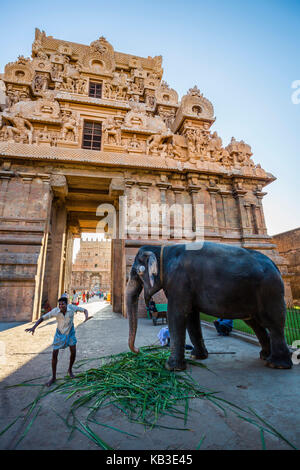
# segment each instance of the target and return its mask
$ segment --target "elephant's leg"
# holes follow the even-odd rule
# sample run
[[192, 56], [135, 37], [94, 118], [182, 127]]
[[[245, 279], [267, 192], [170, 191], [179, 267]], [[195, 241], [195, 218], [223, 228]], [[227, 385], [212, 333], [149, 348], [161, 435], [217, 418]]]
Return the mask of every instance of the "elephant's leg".
[[266, 360], [268, 356], [269, 356], [271, 351], [270, 338], [269, 334], [266, 329], [259, 324], [257, 320], [253, 319], [249, 320], [245, 320], [245, 323], [251, 327], [255, 333], [259, 341], [262, 348], [260, 352], [260, 357], [262, 360]]
[[270, 333], [271, 349], [271, 354], [267, 358], [266, 366], [273, 368], [286, 369], [290, 369], [293, 364], [291, 358], [291, 354], [285, 340], [284, 333], [284, 324], [280, 327], [274, 325], [269, 328]]
[[187, 323], [187, 327], [190, 338], [194, 348], [191, 353], [191, 359], [206, 359], [208, 356], [208, 352], [205, 346], [202, 334], [202, 331], [200, 319], [200, 314], [197, 309], [192, 311], [192, 313], [188, 316]]
[[169, 297], [168, 300], [168, 324], [170, 336], [170, 348], [171, 354], [169, 358], [166, 362], [165, 367], [169, 370], [176, 370], [178, 371], [186, 369], [186, 362], [184, 358], [185, 347], [186, 327], [187, 320], [186, 307], [185, 305], [180, 303], [173, 300]]

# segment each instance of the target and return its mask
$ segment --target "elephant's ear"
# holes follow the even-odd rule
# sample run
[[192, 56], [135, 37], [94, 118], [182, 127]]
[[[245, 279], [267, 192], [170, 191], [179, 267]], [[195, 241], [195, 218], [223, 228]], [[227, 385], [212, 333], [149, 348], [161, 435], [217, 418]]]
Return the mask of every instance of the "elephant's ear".
[[147, 261], [148, 273], [151, 287], [155, 286], [154, 285], [154, 275], [157, 275], [158, 273], [158, 265], [156, 257], [153, 252], [149, 251], [147, 251], [143, 253], [143, 256], [147, 257]]

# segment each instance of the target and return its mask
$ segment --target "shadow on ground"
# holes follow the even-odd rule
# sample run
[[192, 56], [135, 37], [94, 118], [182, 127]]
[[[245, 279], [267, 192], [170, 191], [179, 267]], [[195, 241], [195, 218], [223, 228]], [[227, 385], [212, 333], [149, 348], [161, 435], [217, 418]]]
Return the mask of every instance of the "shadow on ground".
[[[254, 409], [296, 446], [300, 446], [300, 419], [297, 406], [299, 399], [299, 365], [290, 370], [274, 370], [264, 367], [264, 363], [259, 359], [259, 347], [232, 337], [219, 337], [214, 330], [204, 327], [203, 332], [208, 351], [213, 352], [205, 362], [210, 370], [189, 366], [188, 370], [197, 382], [215, 391], [219, 391], [222, 397], [244, 408], [249, 407]], [[223, 411], [205, 400], [191, 400], [187, 431], [158, 428], [144, 430], [143, 426], [129, 421], [121, 412], [111, 407], [102, 410], [96, 418], [101, 422], [138, 436], [134, 437], [109, 429], [97, 426], [93, 428], [103, 440], [116, 450], [138, 449], [169, 450], [195, 450], [201, 438], [205, 436], [201, 449], [262, 449], [259, 429], [230, 413], [225, 417]], [[50, 376], [51, 366], [52, 342], [56, 326], [52, 321], [38, 328], [33, 337], [23, 331], [31, 324], [20, 325], [0, 332], [0, 340], [6, 343], [7, 363], [2, 365], [0, 389], [0, 432], [20, 415], [24, 415], [24, 407], [34, 400], [40, 390], [39, 386], [7, 388], [18, 383], [40, 377], [31, 383], [44, 384]], [[0, 439], [0, 449], [97, 449], [97, 445], [76, 430], [70, 438], [70, 432], [58, 415], [66, 416], [71, 403], [62, 395], [53, 393], [42, 399], [39, 414], [23, 440], [15, 447], [29, 423], [20, 418]], [[85, 316], [78, 314], [75, 323], [77, 339], [77, 360], [97, 357], [128, 351], [128, 321], [121, 316], [112, 312], [110, 305], [97, 302], [88, 305], [89, 314], [94, 315], [93, 319], [86, 323], [81, 323]], [[138, 347], [158, 342], [157, 335], [161, 326], [154, 326], [149, 319], [140, 319], [136, 343]], [[290, 449], [286, 443], [265, 433], [266, 449]], [[59, 352], [58, 377], [64, 377], [68, 367], [69, 350]], [[166, 416], [158, 422], [165, 426], [178, 427], [178, 421]], [[90, 363], [82, 369], [92, 367], [95, 363]]]

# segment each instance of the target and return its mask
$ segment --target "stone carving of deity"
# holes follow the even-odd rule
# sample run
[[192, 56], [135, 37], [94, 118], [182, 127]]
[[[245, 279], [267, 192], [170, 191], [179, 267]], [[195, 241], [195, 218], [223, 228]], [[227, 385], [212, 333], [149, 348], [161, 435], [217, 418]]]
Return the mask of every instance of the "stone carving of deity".
[[136, 134], [134, 134], [132, 138], [129, 142], [127, 147], [128, 151], [136, 151], [141, 149], [142, 147], [142, 142], [137, 140]]
[[185, 134], [186, 136], [188, 149], [189, 153], [194, 154], [196, 151], [195, 143], [194, 132], [192, 129], [188, 129]]
[[111, 117], [106, 119], [103, 126], [104, 134], [104, 142], [111, 145], [121, 145], [121, 124], [116, 122], [114, 118]]
[[77, 141], [78, 133], [78, 122], [75, 116], [72, 112], [71, 110], [65, 110], [64, 112], [63, 110], [62, 121], [62, 125], [61, 138], [66, 141]]
[[167, 144], [167, 138], [168, 138], [173, 135], [172, 134], [171, 132], [165, 132], [167, 133], [155, 134], [152, 135], [147, 139], [146, 144], [146, 154], [149, 155], [149, 154], [158, 155], [166, 154]]
[[52, 78], [57, 79], [62, 79], [63, 77], [64, 65], [60, 63], [54, 63], [52, 66]]
[[16, 115], [11, 115], [7, 114], [2, 116], [2, 126], [3, 124], [2, 132], [3, 140], [10, 140], [19, 142], [25, 140], [25, 143], [32, 144], [33, 142], [33, 129], [34, 131], [32, 124], [28, 120], [23, 118], [19, 113], [14, 114]]
[[34, 85], [35, 91], [46, 91], [48, 88], [48, 81], [46, 76], [42, 74], [37, 74], [34, 81]]

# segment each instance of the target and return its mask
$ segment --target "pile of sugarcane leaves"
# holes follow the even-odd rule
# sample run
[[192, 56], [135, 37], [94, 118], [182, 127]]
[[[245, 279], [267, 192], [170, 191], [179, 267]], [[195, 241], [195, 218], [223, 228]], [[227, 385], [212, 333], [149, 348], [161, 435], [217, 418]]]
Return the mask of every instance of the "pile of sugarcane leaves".
[[[228, 408], [232, 411], [241, 419], [257, 427], [260, 433], [262, 448], [266, 448], [264, 433], [269, 433], [284, 441], [295, 450], [297, 448], [291, 443], [271, 425], [250, 408], [246, 410], [220, 397], [219, 392], [212, 391], [200, 385], [188, 371], [178, 373], [166, 370], [163, 365], [168, 358], [170, 351], [158, 346], [149, 346], [141, 348], [139, 355], [130, 352], [79, 361], [75, 367], [79, 368], [92, 361], [100, 361], [100, 365], [77, 374], [75, 378], [58, 380], [56, 386], [45, 391], [45, 384], [32, 384], [35, 379], [8, 387], [27, 386], [40, 386], [41, 388], [35, 400], [24, 408], [27, 413], [19, 416], [0, 433], [0, 437], [20, 418], [24, 418], [24, 423], [28, 423], [25, 429], [14, 446], [15, 449], [28, 433], [41, 409], [40, 401], [46, 396], [53, 393], [59, 393], [67, 395], [66, 399], [72, 401], [70, 408], [66, 417], [61, 416], [53, 409], [54, 413], [62, 420], [70, 430], [70, 439], [76, 429], [93, 441], [99, 447], [106, 450], [114, 450], [98, 436], [91, 426], [96, 424], [134, 437], [138, 437], [133, 434], [107, 424], [99, 422], [95, 417], [100, 409], [111, 406], [116, 408], [126, 415], [129, 421], [142, 424], [148, 429], [158, 428], [173, 429], [180, 431], [190, 431], [186, 428], [191, 399], [205, 399], [212, 403], [222, 410], [226, 417]], [[158, 418], [169, 416], [182, 420], [185, 426], [172, 427], [162, 425]], [[76, 410], [83, 407], [88, 408], [88, 413], [84, 423], [76, 415]], [[187, 362], [195, 366], [208, 368], [200, 363], [187, 358]], [[196, 448], [199, 450], [205, 438], [203, 434]]]

